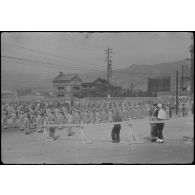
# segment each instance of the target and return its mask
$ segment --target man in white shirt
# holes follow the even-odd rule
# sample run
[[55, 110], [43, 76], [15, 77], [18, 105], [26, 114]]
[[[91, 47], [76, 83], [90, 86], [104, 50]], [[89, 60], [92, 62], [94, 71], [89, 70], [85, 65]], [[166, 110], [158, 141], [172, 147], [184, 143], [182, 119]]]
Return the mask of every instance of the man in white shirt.
[[157, 105], [159, 109], [157, 120], [158, 118], [158, 121], [162, 121], [162, 123], [158, 123], [157, 126], [157, 134], [158, 140], [157, 138], [157, 143], [163, 143], [164, 141], [163, 135], [162, 133], [164, 126], [164, 120], [166, 120], [166, 113], [162, 105], [163, 104], [158, 103], [160, 104]]

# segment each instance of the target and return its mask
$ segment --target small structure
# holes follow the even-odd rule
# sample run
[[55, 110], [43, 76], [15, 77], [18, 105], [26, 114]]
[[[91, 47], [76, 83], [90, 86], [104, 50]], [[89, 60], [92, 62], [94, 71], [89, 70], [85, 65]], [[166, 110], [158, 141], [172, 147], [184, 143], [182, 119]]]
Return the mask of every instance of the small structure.
[[101, 78], [97, 78], [97, 79], [89, 81], [89, 79], [86, 80], [88, 81], [86, 81], [81, 83], [82, 88], [81, 93], [81, 97], [102, 97], [107, 96], [108, 88], [108, 83], [106, 79]]
[[79, 95], [81, 87], [81, 82], [82, 82], [80, 78], [75, 74], [65, 74], [62, 72], [60, 72], [58, 76], [53, 80], [54, 96], [56, 97], [60, 97], [69, 98], [67, 99], [74, 97], [79, 97]]
[[49, 89], [35, 89], [37, 90], [32, 90], [32, 95], [37, 96], [49, 97], [53, 97], [53, 90]]
[[82, 82], [81, 84], [82, 88], [93, 89], [100, 87], [102, 87], [107, 88], [108, 86], [108, 81], [105, 79], [98, 77], [100, 78], [98, 78], [95, 80], [91, 82]]
[[13, 99], [11, 98], [17, 98], [17, 92], [6, 90], [2, 90], [1, 93], [1, 98], [4, 99], [8, 99], [6, 98], [11, 99], [9, 98]]

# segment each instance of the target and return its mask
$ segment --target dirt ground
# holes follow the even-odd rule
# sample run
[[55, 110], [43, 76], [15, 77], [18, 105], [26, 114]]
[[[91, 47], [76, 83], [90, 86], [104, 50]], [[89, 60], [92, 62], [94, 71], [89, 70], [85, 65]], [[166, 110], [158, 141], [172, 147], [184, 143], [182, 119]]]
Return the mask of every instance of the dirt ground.
[[[167, 164], [171, 163], [177, 164], [192, 163], [194, 158], [194, 143], [188, 143], [187, 140], [194, 135], [193, 128], [193, 120], [192, 116], [173, 118], [167, 121], [163, 132], [165, 139], [165, 143], [161, 144], [148, 142], [148, 138], [150, 134], [150, 126], [148, 123], [147, 119], [132, 120], [132, 123], [134, 128], [133, 133], [136, 139], [137, 140], [132, 139], [130, 128], [127, 126], [123, 125], [121, 131], [121, 143], [111, 143], [111, 133], [112, 125], [104, 125], [89, 127], [84, 130], [85, 138], [89, 141], [83, 142], [81, 140], [80, 129], [76, 128], [72, 130], [76, 133], [72, 136], [67, 136], [67, 129], [56, 130], [56, 135], [60, 137], [55, 141], [45, 138], [42, 133], [34, 132], [30, 134], [26, 135], [16, 127], [16, 129], [10, 128], [1, 130], [1, 158], [3, 163], [8, 164], [99, 164], [103, 163], [126, 164]], [[131, 142], [125, 142], [126, 138]]]

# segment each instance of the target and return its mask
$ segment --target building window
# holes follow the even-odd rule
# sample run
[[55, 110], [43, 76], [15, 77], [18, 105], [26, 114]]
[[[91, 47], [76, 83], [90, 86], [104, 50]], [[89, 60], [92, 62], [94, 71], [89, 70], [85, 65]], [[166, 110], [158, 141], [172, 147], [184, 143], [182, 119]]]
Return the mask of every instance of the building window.
[[74, 97], [79, 97], [79, 94], [73, 94]]
[[79, 90], [81, 88], [76, 86], [75, 86], [74, 85], [73, 90]]
[[58, 90], [64, 90], [64, 87], [58, 87]]
[[64, 94], [58, 94], [57, 97], [64, 97]]

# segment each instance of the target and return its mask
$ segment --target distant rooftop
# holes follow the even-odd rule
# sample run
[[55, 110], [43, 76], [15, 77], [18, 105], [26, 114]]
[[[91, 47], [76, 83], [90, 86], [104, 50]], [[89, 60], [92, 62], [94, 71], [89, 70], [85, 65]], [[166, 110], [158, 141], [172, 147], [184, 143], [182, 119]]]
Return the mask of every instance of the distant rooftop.
[[87, 77], [82, 79], [82, 83], [92, 83], [98, 78], [94, 77]]
[[55, 78], [54, 78], [53, 82], [58, 81], [69, 81], [76, 77], [80, 80], [81, 80], [78, 76], [77, 74], [64, 74], [63, 72], [59, 72], [59, 75]]
[[82, 79], [82, 83], [94, 83], [94, 82], [99, 80], [104, 83], [106, 84], [107, 82], [107, 80], [103, 78], [97, 77], [98, 78], [92, 77], [87, 77], [89, 78]]

